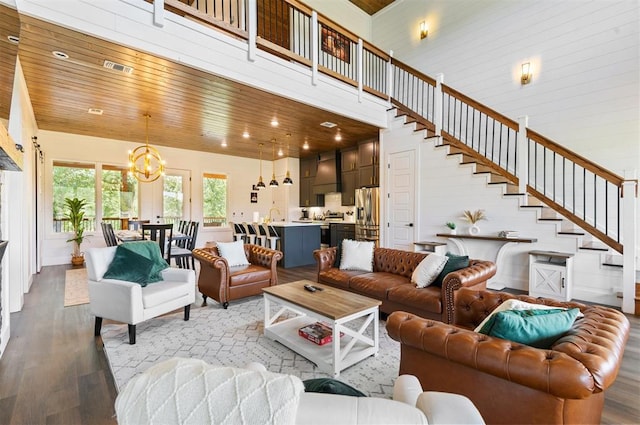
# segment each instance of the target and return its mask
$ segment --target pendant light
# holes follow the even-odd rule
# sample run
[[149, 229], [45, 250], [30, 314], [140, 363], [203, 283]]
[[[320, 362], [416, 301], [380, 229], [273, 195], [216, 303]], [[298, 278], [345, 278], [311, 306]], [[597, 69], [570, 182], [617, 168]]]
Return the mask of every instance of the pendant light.
[[[289, 142], [287, 139], [287, 155], [286, 159], [287, 163], [287, 167], [286, 176], [283, 181], [283, 185], [284, 185], [288, 186], [293, 185], [293, 181], [290, 176], [290, 173], [288, 168], [289, 162], [288, 163], [289, 155]], [[288, 134], [287, 134], [287, 138], [288, 138], [292, 135]]]
[[260, 150], [260, 173], [259, 180], [256, 186], [259, 189], [265, 188], [266, 186], [264, 182], [263, 183], [262, 172], [262, 151], [263, 143], [261, 143], [259, 144]]
[[272, 179], [270, 182], [269, 186], [272, 188], [278, 187], [279, 185], [276, 179], [275, 178], [275, 139], [273, 139], [272, 142]]
[[139, 146], [133, 150], [128, 150], [129, 158], [129, 175], [134, 176], [139, 182], [151, 182], [155, 181], [164, 174], [165, 161], [162, 160], [158, 151], [149, 145], [148, 138], [148, 123], [150, 115], [145, 113], [146, 123], [146, 144]]

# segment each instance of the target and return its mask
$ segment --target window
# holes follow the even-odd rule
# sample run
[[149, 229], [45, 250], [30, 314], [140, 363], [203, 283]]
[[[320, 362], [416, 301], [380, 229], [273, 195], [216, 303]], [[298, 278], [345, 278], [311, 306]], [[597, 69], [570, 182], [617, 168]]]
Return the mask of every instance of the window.
[[60, 162], [54, 161], [53, 168], [53, 231], [57, 233], [62, 232], [70, 232], [71, 228], [65, 216], [66, 211], [65, 204], [65, 198], [77, 198], [86, 200], [85, 217], [85, 231], [95, 231], [96, 204], [95, 192], [95, 169], [94, 165], [66, 162]]
[[227, 199], [227, 177], [223, 174], [215, 174], [205, 173], [203, 176], [203, 224], [205, 227], [210, 226], [220, 226], [226, 223]]
[[111, 223], [114, 229], [121, 229], [121, 218], [138, 218], [138, 182], [133, 176], [129, 176], [126, 168], [114, 166], [102, 165], [102, 188], [101, 192], [102, 200], [102, 221]]

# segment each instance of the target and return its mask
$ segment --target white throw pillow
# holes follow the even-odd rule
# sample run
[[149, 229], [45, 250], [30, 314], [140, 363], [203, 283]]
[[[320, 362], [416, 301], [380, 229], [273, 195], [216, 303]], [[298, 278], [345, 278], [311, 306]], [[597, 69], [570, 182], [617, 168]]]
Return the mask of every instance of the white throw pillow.
[[358, 241], [347, 239], [342, 240], [342, 250], [340, 266], [340, 270], [354, 270], [372, 272], [373, 270], [373, 262], [374, 242]]
[[411, 282], [415, 284], [417, 288], [424, 288], [432, 284], [445, 266], [448, 260], [448, 257], [436, 254], [429, 254], [419, 264], [414, 271], [411, 278]]
[[[525, 310], [548, 309], [556, 309], [567, 310], [567, 308], [553, 306], [549, 305], [530, 303], [515, 299], [509, 299], [501, 304], [488, 315], [474, 330], [474, 332], [479, 332], [482, 328], [490, 319], [494, 315], [502, 311], [511, 310]], [[582, 317], [583, 313], [579, 312], [578, 317]]]
[[217, 245], [218, 251], [220, 255], [227, 260], [229, 266], [241, 266], [250, 264], [247, 259], [245, 254], [243, 240], [239, 240], [234, 242], [218, 242]]

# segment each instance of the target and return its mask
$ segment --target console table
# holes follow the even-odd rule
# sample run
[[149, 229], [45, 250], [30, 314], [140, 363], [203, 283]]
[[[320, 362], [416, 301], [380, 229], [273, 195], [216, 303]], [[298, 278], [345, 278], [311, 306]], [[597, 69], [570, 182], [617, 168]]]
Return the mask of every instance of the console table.
[[498, 273], [491, 279], [487, 283], [487, 287], [491, 289], [498, 290], [504, 289], [505, 285], [499, 282], [497, 278], [500, 270], [500, 263], [501, 263], [506, 251], [511, 247], [521, 243], [533, 243], [537, 242], [537, 238], [520, 237], [514, 238], [510, 238], [488, 235], [471, 235], [459, 234], [439, 233], [435, 235], [439, 237], [448, 238], [457, 248], [461, 255], [469, 255], [463, 240], [468, 239], [479, 240], [493, 242], [497, 242], [502, 244], [498, 251], [494, 261], [498, 269]]

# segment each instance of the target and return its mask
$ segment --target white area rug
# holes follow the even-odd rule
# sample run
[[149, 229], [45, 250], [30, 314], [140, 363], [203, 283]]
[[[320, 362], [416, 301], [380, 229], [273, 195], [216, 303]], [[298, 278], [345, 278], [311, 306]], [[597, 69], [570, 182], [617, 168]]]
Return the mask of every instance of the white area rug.
[[[103, 324], [102, 335], [106, 352], [117, 387], [122, 388], [130, 379], [158, 362], [174, 357], [198, 358], [214, 365], [241, 367], [253, 361], [263, 363], [269, 371], [295, 375], [303, 380], [312, 378], [332, 376], [318, 370], [315, 364], [280, 344], [263, 336], [264, 308], [261, 296], [232, 302], [226, 311], [212, 300], [206, 307], [192, 307], [189, 322], [183, 321], [183, 311], [152, 319], [137, 325], [136, 345], [128, 345], [127, 324]], [[338, 379], [371, 396], [391, 398], [394, 380], [398, 377], [400, 349], [399, 343], [388, 337], [384, 322], [380, 322], [380, 349], [377, 357], [370, 357], [341, 372]]]

